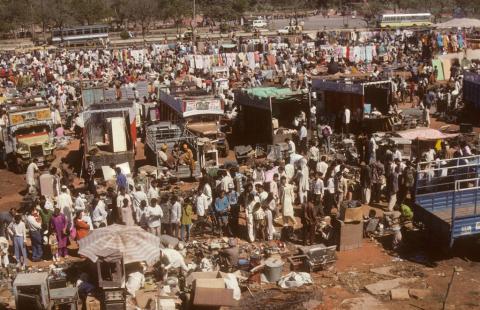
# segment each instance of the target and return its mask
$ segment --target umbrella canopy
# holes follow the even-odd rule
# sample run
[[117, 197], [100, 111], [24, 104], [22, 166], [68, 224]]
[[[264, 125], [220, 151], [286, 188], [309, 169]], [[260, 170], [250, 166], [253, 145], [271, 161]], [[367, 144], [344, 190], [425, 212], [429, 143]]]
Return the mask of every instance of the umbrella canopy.
[[437, 28], [443, 29], [450, 28], [463, 28], [480, 27], [480, 19], [466, 18], [455, 18], [443, 23], [435, 24], [436, 29]]
[[93, 262], [97, 261], [99, 257], [105, 257], [114, 250], [118, 251], [123, 255], [124, 263], [128, 263], [145, 261], [149, 265], [154, 264], [160, 257], [160, 238], [148, 232], [137, 226], [127, 226], [114, 224], [103, 228], [96, 229], [84, 238], [78, 241], [79, 245], [79, 254], [87, 257]]

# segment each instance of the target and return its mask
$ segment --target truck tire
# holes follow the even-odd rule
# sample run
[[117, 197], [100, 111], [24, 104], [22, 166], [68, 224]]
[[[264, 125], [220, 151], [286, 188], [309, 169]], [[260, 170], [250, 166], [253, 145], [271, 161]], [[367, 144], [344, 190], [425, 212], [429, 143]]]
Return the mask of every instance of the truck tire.
[[226, 157], [228, 156], [229, 150], [229, 145], [227, 139], [225, 139], [224, 144], [224, 149], [222, 149], [221, 157], [225, 158]]
[[20, 159], [16, 159], [15, 165], [14, 168], [14, 172], [18, 174], [22, 174], [26, 173], [26, 168], [25, 166]]

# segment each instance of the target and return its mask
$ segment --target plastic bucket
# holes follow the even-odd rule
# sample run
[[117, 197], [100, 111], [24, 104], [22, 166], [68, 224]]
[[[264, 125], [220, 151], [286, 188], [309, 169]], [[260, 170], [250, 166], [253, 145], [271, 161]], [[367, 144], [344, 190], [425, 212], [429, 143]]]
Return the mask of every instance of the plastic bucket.
[[264, 272], [266, 279], [270, 282], [276, 282], [280, 280], [281, 279], [284, 263], [280, 258], [270, 258], [265, 261], [265, 267]]

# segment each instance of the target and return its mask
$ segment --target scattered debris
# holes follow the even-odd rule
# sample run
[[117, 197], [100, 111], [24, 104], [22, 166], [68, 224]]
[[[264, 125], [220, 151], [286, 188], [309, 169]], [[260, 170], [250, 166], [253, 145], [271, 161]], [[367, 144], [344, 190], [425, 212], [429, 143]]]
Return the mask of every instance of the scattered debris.
[[305, 284], [312, 284], [313, 282], [311, 277], [309, 273], [302, 272], [298, 273], [294, 272], [292, 272], [287, 275], [282, 277], [278, 282], [278, 285], [282, 288], [300, 287], [301, 286]]
[[365, 286], [365, 288], [370, 294], [375, 295], [384, 295], [388, 294], [391, 290], [397, 288], [403, 284], [406, 284], [411, 283], [416, 281], [416, 279], [412, 278], [407, 279], [403, 278], [395, 278], [397, 279], [386, 280], [382, 280], [372, 284], [368, 285]]
[[341, 309], [358, 310], [383, 310], [385, 309], [385, 305], [383, 305], [380, 301], [369, 295], [365, 294], [361, 297], [345, 299], [341, 304]]
[[392, 289], [390, 292], [391, 299], [394, 300], [408, 300], [410, 297], [408, 288], [395, 288], [397, 289]]
[[387, 267], [382, 267], [370, 269], [370, 272], [375, 273], [381, 275], [392, 277], [394, 277], [398, 276], [392, 273], [393, 266], [385, 266]]
[[412, 298], [419, 299], [423, 299], [427, 297], [431, 292], [429, 289], [411, 289], [409, 290], [409, 294]]

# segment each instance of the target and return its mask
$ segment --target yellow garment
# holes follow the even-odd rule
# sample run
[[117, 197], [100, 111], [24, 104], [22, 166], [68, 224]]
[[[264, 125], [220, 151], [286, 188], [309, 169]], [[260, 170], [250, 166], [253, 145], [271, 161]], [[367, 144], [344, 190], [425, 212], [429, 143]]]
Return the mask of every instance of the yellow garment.
[[435, 145], [435, 149], [437, 152], [441, 150], [441, 146], [442, 140], [437, 140]]

